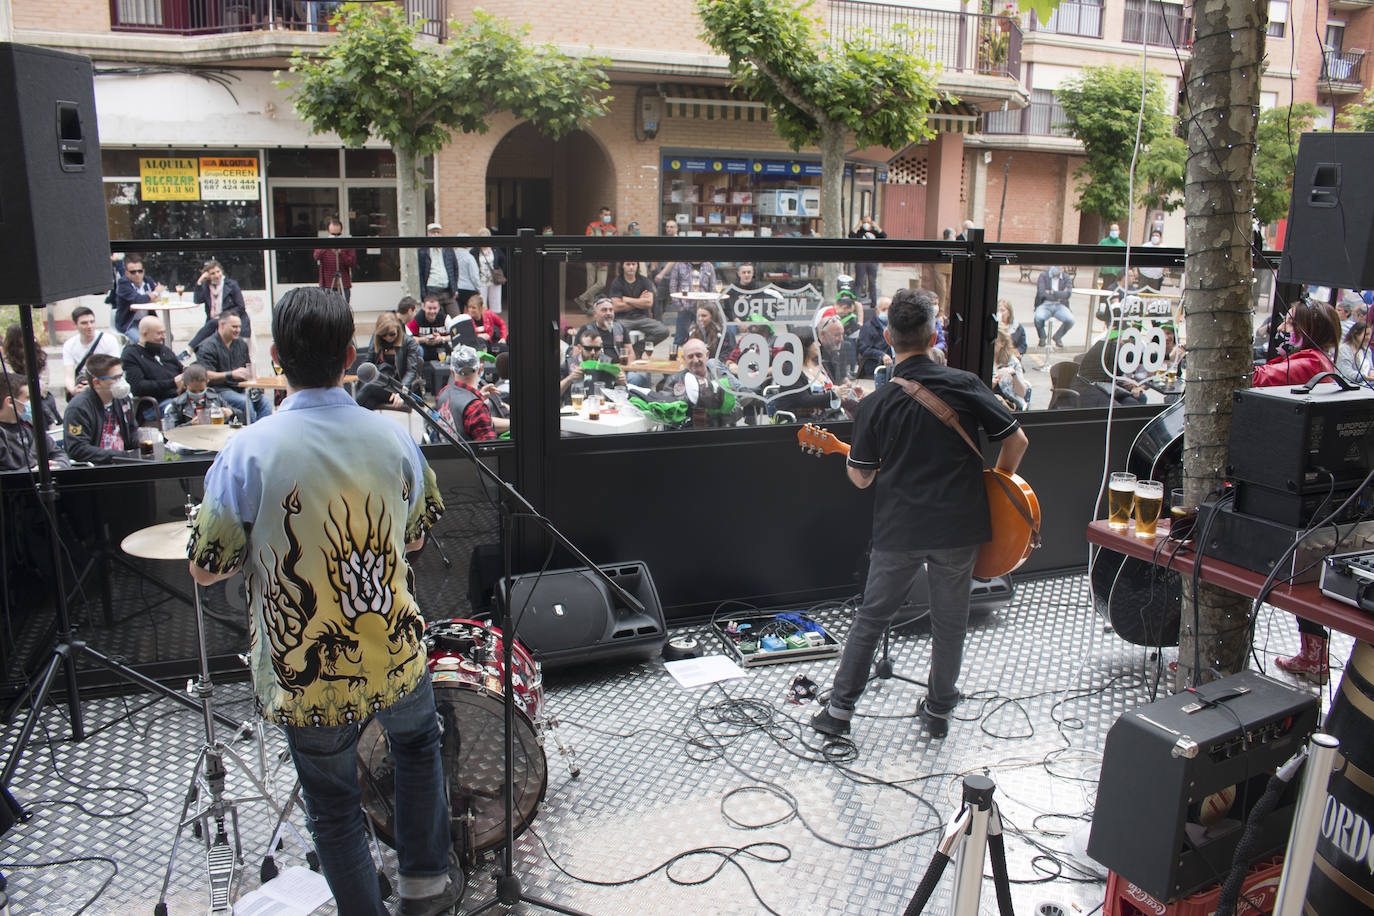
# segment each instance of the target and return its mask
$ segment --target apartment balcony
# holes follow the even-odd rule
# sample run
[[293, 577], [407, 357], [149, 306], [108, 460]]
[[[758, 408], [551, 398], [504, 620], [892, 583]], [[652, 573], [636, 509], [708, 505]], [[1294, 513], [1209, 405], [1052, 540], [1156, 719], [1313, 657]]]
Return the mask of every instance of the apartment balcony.
[[1351, 51], [1343, 51], [1325, 50], [1323, 56], [1322, 70], [1318, 83], [1318, 91], [1331, 95], [1363, 93], [1364, 89], [1362, 70], [1363, 59], [1366, 54], [1363, 50]]
[[1025, 109], [987, 112], [982, 117], [981, 133], [985, 135], [1040, 137], [1070, 137], [1062, 107], [1056, 102], [1032, 101]]
[[1369, 8], [1374, 6], [1374, 0], [1330, 0], [1329, 4], [1329, 8], [1331, 12], [1348, 11], [1357, 11]]
[[[328, 20], [343, 2], [296, 2], [292, 0], [109, 0], [111, 31], [188, 36], [233, 33], [283, 31], [290, 32], [326, 32], [332, 30]], [[441, 41], [445, 38], [444, 0], [404, 0], [404, 6], [411, 19], [418, 22], [423, 33]]]
[[968, 103], [980, 106], [1002, 103], [1013, 98], [1025, 99], [1021, 88], [1023, 31], [1017, 18], [890, 5], [866, 0], [829, 0], [828, 28], [834, 36], [861, 41], [866, 32], [877, 38], [894, 41], [911, 53], [938, 62], [942, 68], [941, 85]]

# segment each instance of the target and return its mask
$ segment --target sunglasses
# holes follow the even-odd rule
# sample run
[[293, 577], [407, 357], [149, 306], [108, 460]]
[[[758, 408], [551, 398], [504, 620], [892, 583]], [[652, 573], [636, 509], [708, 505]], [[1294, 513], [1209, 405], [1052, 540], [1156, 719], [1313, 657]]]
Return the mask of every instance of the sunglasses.
[[604, 348], [600, 346], [592, 346], [583, 344], [581, 347], [584, 351], [593, 352], [601, 351]]

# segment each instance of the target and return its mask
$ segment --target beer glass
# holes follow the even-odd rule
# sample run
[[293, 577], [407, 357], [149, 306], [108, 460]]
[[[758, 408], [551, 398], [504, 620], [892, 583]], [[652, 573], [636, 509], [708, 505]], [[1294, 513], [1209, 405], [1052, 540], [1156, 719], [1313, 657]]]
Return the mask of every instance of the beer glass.
[[1163, 494], [1163, 483], [1158, 481], [1145, 480], [1136, 482], [1135, 491], [1135, 536], [1145, 538], [1155, 538], [1157, 523], [1162, 510]]
[[218, 405], [213, 405], [210, 410], [210, 421], [212, 425], [221, 425], [225, 423], [225, 408]]
[[1128, 472], [1115, 472], [1111, 474], [1108, 493], [1109, 499], [1109, 507], [1108, 524], [1110, 528], [1121, 530], [1128, 528], [1130, 520], [1137, 481], [1136, 475]]

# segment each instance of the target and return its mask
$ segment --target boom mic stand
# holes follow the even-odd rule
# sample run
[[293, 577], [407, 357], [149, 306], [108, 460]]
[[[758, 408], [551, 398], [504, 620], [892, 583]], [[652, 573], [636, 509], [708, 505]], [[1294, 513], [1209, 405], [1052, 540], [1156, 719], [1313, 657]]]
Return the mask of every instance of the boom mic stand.
[[[9, 788], [60, 670], [64, 676], [73, 741], [84, 741], [85, 732], [76, 672], [77, 660], [85, 656], [134, 685], [172, 699], [194, 710], [201, 711], [199, 701], [168, 687], [91, 648], [84, 642], [73, 638], [62, 566], [62, 553], [56, 521], [56, 493], [50, 468], [46, 426], [33, 430], [38, 472], [37, 496], [48, 520], [48, 544], [53, 572], [52, 588], [57, 620], [57, 642], [45, 668], [31, 679], [10, 707], [15, 711], [32, 695], [32, 705], [23, 722], [11, 753], [0, 773], [0, 835], [16, 822], [26, 821], [29, 815], [11, 795]], [[40, 389], [31, 305], [19, 304], [28, 388], [36, 396]], [[237, 728], [239, 723], [220, 713], [213, 713], [214, 717], [231, 728]]]
[[[514, 735], [513, 646], [516, 636], [511, 613], [513, 515], [507, 512], [506, 544], [503, 553], [503, 577], [506, 600], [501, 602], [501, 617], [503, 670], [505, 818], [502, 871], [497, 880], [497, 897], [472, 911], [472, 916], [499, 906], [510, 907], [522, 902], [571, 916], [587, 916], [580, 911], [524, 893], [518, 876], [514, 871], [514, 803], [511, 788], [514, 778]], [[359, 382], [377, 381], [401, 397], [403, 401], [419, 414], [431, 431], [463, 452], [484, 479], [494, 483], [500, 491], [528, 515], [538, 521], [550, 535], [578, 561], [598, 576], [620, 600], [637, 612], [643, 613], [643, 604], [591, 560], [548, 519], [537, 511], [522, 494], [483, 463], [465, 440], [454, 435], [432, 415], [427, 405], [392, 377], [378, 373], [374, 365], [366, 363], [358, 369]]]

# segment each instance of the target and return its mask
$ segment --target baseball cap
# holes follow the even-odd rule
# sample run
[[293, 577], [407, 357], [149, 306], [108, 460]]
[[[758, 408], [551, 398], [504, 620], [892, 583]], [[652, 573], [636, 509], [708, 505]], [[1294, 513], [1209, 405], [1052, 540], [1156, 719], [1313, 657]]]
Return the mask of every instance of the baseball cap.
[[465, 345], [458, 345], [453, 350], [449, 359], [450, 366], [456, 372], [478, 368], [480, 360], [477, 351], [473, 347]]
[[442, 232], [442, 225], [436, 222], [427, 225], [426, 231], [441, 230]]
[[834, 301], [846, 300], [844, 299], [855, 300], [856, 298], [855, 294], [848, 288], [842, 288], [837, 294]]

